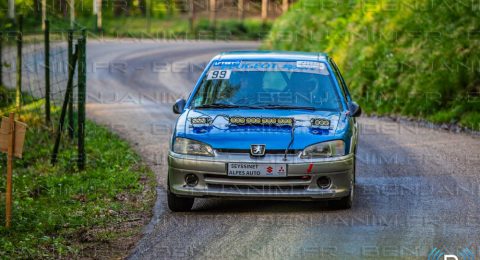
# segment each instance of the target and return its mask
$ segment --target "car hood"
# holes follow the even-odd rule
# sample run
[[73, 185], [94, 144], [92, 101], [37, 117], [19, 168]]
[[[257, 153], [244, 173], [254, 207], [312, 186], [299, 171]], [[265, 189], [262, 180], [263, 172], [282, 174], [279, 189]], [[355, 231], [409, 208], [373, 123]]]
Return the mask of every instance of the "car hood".
[[[265, 144], [267, 149], [286, 149], [291, 140], [292, 131], [290, 126], [278, 127], [280, 126], [236, 126], [229, 124], [228, 117], [233, 117], [237, 116], [246, 117], [284, 117], [295, 118], [295, 122], [294, 141], [290, 148], [297, 150], [303, 149], [307, 146], [316, 143], [336, 139], [342, 139], [342, 130], [338, 127], [345, 128], [345, 117], [344, 113], [336, 112], [316, 111], [294, 110], [278, 110], [236, 109], [204, 109], [202, 110], [187, 110], [178, 118], [175, 136], [187, 138], [203, 142], [210, 145], [215, 149], [250, 149], [251, 144]], [[311, 118], [322, 118], [329, 119], [331, 123], [330, 129], [326, 130], [319, 130], [311, 127], [310, 122]], [[203, 117], [207, 116], [213, 119], [211, 126], [201, 127], [191, 125], [191, 118]]]

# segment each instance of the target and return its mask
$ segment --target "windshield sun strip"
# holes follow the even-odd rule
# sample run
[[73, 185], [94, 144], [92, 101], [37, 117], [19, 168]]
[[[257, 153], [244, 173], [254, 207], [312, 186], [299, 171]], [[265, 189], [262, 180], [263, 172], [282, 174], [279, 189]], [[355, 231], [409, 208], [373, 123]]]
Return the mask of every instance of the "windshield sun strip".
[[[214, 84], [208, 85], [211, 87], [218, 88], [218, 86], [224, 79], [207, 80], [207, 76], [210, 70], [214, 68], [213, 62], [211, 63], [207, 70], [202, 74], [202, 78], [189, 97], [187, 108], [195, 109], [199, 107], [192, 106], [196, 96], [201, 92], [200, 89], [206, 82], [210, 81]], [[334, 112], [338, 112], [344, 110], [344, 106], [342, 102], [339, 97], [338, 93], [336, 89], [333, 90], [336, 98], [335, 102], [336, 102], [338, 106], [338, 110], [336, 107], [335, 109], [323, 107], [314, 107], [313, 106], [314, 110], [318, 110]], [[318, 63], [324, 64], [327, 74], [313, 73], [310, 74], [315, 74], [322, 75], [328, 77], [328, 81], [336, 88], [336, 86], [332, 78], [332, 73], [327, 63], [322, 61], [318, 61]], [[302, 71], [298, 72], [289, 70], [290, 71], [274, 70], [264, 71], [265, 72], [281, 72], [304, 73], [310, 73], [307, 71]], [[238, 108], [263, 109], [268, 109], [261, 106], [241, 106]], [[295, 62], [290, 60], [289, 60], [281, 61], [277, 62]], [[244, 70], [239, 70], [236, 72], [249, 72]], [[287, 109], [297, 109], [292, 107], [293, 108], [284, 108]], [[230, 107], [234, 109], [238, 107]], [[254, 62], [253, 60], [248, 62]]]

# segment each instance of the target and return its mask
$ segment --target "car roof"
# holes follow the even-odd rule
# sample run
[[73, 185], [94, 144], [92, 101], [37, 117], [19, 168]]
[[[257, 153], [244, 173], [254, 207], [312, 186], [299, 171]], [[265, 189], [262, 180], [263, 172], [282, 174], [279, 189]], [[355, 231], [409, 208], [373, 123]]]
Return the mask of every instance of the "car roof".
[[224, 60], [265, 60], [274, 61], [278, 60], [287, 61], [296, 61], [300, 60], [311, 61], [327, 61], [328, 55], [324, 53], [304, 52], [280, 51], [249, 51], [236, 51], [224, 52], [216, 56], [213, 60], [219, 61]]

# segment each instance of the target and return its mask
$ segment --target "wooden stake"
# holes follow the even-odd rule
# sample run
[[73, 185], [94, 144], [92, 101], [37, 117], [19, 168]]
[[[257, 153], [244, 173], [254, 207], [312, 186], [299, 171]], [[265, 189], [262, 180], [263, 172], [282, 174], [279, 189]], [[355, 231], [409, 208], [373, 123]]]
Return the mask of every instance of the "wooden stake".
[[7, 172], [6, 195], [6, 228], [9, 228], [11, 225], [12, 203], [12, 185], [13, 161], [15, 142], [15, 124], [14, 113], [12, 112], [9, 117], [9, 128], [10, 126], [9, 138], [7, 158]]

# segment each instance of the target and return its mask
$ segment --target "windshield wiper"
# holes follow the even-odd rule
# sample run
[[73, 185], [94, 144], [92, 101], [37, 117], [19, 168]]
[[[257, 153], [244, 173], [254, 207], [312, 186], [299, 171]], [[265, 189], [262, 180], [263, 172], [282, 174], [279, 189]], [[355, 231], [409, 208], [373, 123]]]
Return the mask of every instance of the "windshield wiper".
[[219, 103], [214, 103], [210, 104], [206, 104], [194, 107], [194, 109], [199, 109], [218, 108], [243, 108], [258, 109], [262, 109], [264, 108], [255, 106], [237, 105], [229, 104]]
[[237, 108], [240, 106], [227, 104], [217, 103], [213, 103], [211, 104], [207, 104], [201, 105], [194, 107], [195, 109], [210, 108]]
[[311, 110], [313, 111], [317, 109], [315, 107], [303, 106], [298, 106], [280, 105], [276, 105], [270, 104], [268, 105], [260, 106], [261, 108], [272, 109], [298, 109], [307, 110]]

